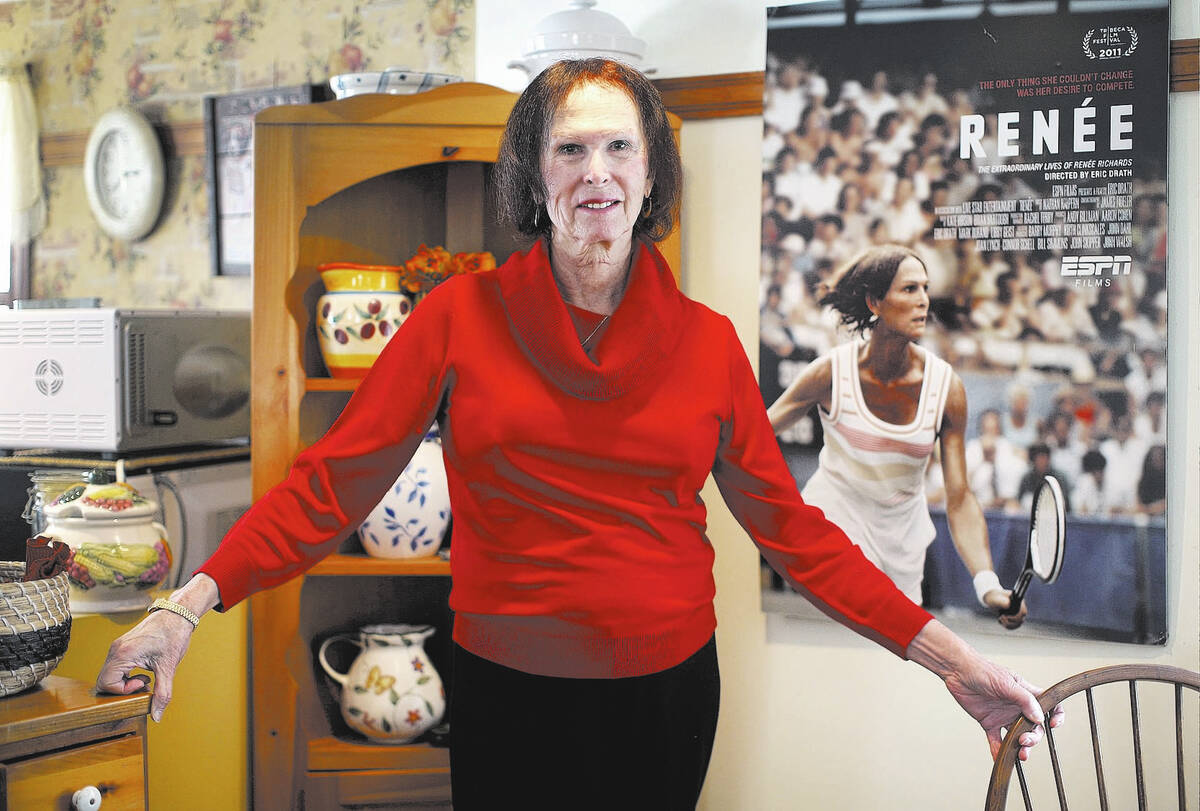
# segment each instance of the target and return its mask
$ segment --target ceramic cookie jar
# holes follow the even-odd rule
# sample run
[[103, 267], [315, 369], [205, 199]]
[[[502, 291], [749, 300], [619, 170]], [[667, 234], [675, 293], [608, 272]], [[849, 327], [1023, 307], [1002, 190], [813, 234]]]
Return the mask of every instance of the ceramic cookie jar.
[[68, 544], [72, 556], [68, 569], [71, 612], [112, 612], [144, 610], [152, 601], [151, 590], [163, 583], [170, 571], [171, 553], [165, 527], [156, 520], [158, 505], [125, 482], [112, 482], [105, 472], [97, 470], [88, 474], [86, 480], [69, 487], [44, 508], [45, 526], [44, 533]]

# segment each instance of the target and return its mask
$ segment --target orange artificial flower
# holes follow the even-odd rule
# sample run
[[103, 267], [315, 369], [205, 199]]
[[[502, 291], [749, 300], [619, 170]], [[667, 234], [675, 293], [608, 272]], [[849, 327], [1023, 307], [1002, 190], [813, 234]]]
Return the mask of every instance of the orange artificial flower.
[[431, 249], [422, 243], [416, 254], [405, 263], [405, 275], [403, 283], [407, 290], [414, 293], [429, 289], [444, 280], [451, 272], [451, 256], [441, 245]]
[[443, 246], [429, 247], [423, 243], [415, 255], [405, 263], [401, 279], [402, 286], [409, 292], [415, 294], [425, 293], [450, 276], [492, 269], [496, 267], [494, 256], [489, 252], [461, 253], [451, 255]]
[[470, 273], [490, 270], [496, 268], [494, 256], [489, 252], [474, 252], [470, 253], [456, 253], [453, 258], [453, 273], [458, 274]]

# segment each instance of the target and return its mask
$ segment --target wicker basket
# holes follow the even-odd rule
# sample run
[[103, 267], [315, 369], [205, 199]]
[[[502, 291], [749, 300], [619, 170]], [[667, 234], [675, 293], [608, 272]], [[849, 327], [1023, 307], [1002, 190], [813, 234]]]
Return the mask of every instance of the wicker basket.
[[67, 649], [71, 625], [67, 572], [63, 571], [55, 577], [28, 582], [19, 581], [26, 569], [23, 562], [0, 562], [0, 696], [6, 696], [29, 688], [51, 673], [61, 660]]

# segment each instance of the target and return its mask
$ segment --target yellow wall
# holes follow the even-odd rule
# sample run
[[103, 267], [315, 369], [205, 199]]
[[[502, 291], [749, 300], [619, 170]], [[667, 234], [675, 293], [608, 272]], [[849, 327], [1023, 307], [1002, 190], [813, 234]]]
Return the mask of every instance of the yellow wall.
[[[208, 614], [194, 633], [188, 652], [174, 682], [173, 699], [160, 723], [148, 723], [148, 771], [150, 808], [184, 811], [209, 811], [248, 808], [249, 798], [249, 763], [247, 621], [245, 603], [223, 614]], [[83, 614], [74, 616], [68, 652], [54, 674], [93, 684], [111, 642], [142, 619], [143, 613]]]
[[[236, 90], [326, 82], [331, 75], [398, 65], [474, 78], [474, 0], [362, 0], [354, 4], [331, 0], [120, 0], [20, 0], [0, 4], [0, 50], [12, 51], [31, 63], [35, 98], [43, 136], [88, 132], [102, 113], [117, 104], [132, 105], [156, 124], [197, 122], [203, 119], [202, 97]], [[86, 201], [82, 165], [50, 167], [44, 171], [49, 223], [34, 246], [32, 286], [34, 298], [99, 296], [106, 306], [250, 308], [251, 288], [247, 277], [213, 277], [211, 268], [205, 156], [169, 154], [165, 211], [153, 234], [133, 245], [107, 236], [95, 224]]]

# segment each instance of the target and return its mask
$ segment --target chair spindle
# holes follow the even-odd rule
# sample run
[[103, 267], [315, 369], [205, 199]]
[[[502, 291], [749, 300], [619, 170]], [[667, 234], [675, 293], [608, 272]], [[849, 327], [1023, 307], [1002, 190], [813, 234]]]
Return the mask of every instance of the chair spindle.
[[1019, 757], [1019, 749], [1018, 753], [1015, 757], [1015, 765], [1021, 789], [1023, 801], [1026, 811], [1033, 811], [1030, 798], [1030, 794], [1022, 766]]
[[1092, 742], [1095, 769], [1097, 778], [1097, 784], [1101, 811], [1108, 811], [1108, 804], [1105, 778], [1103, 768], [1098, 726], [1096, 718], [1093, 692], [1092, 688], [1087, 688], [1086, 695]]
[[1139, 716], [1136, 681], [1131, 679], [1129, 683], [1135, 764], [1139, 811], [1146, 811], [1147, 806], [1144, 780]]
[[1177, 759], [1178, 805], [1179, 811], [1187, 811], [1187, 804], [1186, 781], [1184, 762], [1183, 729], [1183, 705], [1182, 685], [1176, 684], [1174, 688], [1175, 696], [1175, 716]]
[[1059, 803], [1060, 811], [1068, 811], [1068, 807], [1065, 794], [1065, 787], [1061, 772], [1059, 758], [1052, 731], [1047, 720], [1044, 728], [1046, 740], [1048, 744]]

